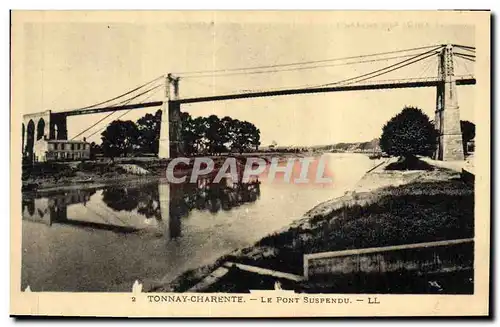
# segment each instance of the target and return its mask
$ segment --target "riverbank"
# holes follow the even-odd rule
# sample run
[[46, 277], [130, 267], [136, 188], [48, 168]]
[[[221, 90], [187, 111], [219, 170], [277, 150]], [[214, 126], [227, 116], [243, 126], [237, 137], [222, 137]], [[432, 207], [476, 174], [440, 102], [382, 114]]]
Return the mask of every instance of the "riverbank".
[[43, 163], [33, 166], [23, 167], [22, 186], [23, 192], [36, 191], [47, 191], [95, 188], [107, 185], [113, 185], [127, 183], [136, 183], [150, 181], [157, 179], [157, 176], [150, 174], [138, 174], [130, 172], [122, 165], [117, 163], [95, 162], [83, 162], [79, 163]]
[[[23, 166], [22, 179], [23, 191], [43, 191], [66, 190], [85, 188], [92, 188], [127, 183], [137, 183], [156, 180], [165, 178], [167, 166], [170, 160], [150, 157], [139, 158], [118, 158], [114, 161], [107, 160], [76, 162], [38, 163], [32, 166]], [[316, 153], [248, 153], [234, 156], [237, 160], [245, 160], [249, 157], [261, 158], [270, 163], [272, 157], [281, 160], [292, 157], [297, 158], [313, 155], [319, 155]], [[221, 167], [227, 156], [211, 156], [215, 164], [215, 170]], [[192, 169], [194, 156], [191, 163], [179, 168], [175, 170], [181, 174], [188, 173]]]
[[[214, 271], [228, 262], [236, 263], [298, 275], [303, 275], [303, 254], [424, 242], [474, 237], [474, 187], [464, 183], [456, 172], [446, 169], [436, 167], [423, 171], [405, 171], [385, 170], [392, 163], [389, 161], [379, 167], [367, 173], [352, 190], [341, 197], [322, 203], [311, 210], [300, 219], [283, 229], [263, 238], [252, 246], [238, 250], [220, 258], [212, 264], [188, 271], [171, 281], [161, 280], [146, 286], [146, 291], [170, 292], [183, 292], [192, 288]], [[245, 272], [238, 272], [233, 269], [223, 278], [203, 291], [245, 292], [251, 289], [270, 289], [277, 278], [256, 276]], [[287, 283], [280, 280], [287, 289], [315, 291], [314, 287], [301, 283]], [[460, 277], [468, 282], [469, 275]]]

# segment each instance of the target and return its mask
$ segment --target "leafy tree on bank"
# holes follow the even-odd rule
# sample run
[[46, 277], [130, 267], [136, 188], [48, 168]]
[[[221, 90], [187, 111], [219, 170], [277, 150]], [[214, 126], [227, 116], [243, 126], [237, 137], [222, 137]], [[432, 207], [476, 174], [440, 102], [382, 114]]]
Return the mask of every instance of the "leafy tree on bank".
[[187, 113], [182, 113], [182, 137], [186, 154], [208, 154], [217, 155], [229, 151], [236, 151], [241, 153], [253, 149], [257, 149], [260, 144], [260, 131], [251, 123], [239, 120], [226, 116], [221, 119], [214, 115], [207, 117], [198, 117], [194, 119]]
[[467, 143], [475, 138], [475, 124], [469, 121], [460, 121], [462, 137], [463, 144], [464, 150], [464, 154], [467, 154]]
[[138, 144], [139, 132], [136, 124], [130, 120], [126, 121], [117, 120], [112, 122], [107, 127], [105, 131], [101, 133], [101, 138], [102, 142], [101, 147], [104, 156], [114, 159], [115, 157], [124, 156], [131, 153], [138, 148]]
[[210, 115], [206, 120], [206, 132], [205, 136], [208, 141], [208, 152], [215, 155], [228, 151], [225, 145], [228, 141], [227, 128], [222, 122], [216, 115]]
[[246, 121], [238, 121], [235, 125], [234, 140], [231, 147], [232, 150], [235, 150], [240, 153], [246, 152], [252, 150], [257, 150], [260, 143], [260, 131], [252, 124]]
[[138, 138], [137, 141], [139, 148], [141, 152], [150, 153], [158, 153], [159, 147], [159, 142], [162, 110], [158, 110], [154, 115], [148, 113], [137, 121]]
[[199, 138], [194, 128], [194, 124], [190, 115], [186, 112], [182, 112], [181, 115], [181, 125], [182, 123], [181, 137], [184, 143], [184, 150], [187, 155], [196, 153], [196, 146], [195, 141]]
[[413, 107], [405, 107], [400, 113], [395, 116], [384, 125], [382, 135], [380, 139], [380, 148], [389, 155], [403, 157], [407, 163], [416, 161], [415, 155], [432, 156], [436, 149], [437, 139], [437, 132], [427, 116], [420, 109]]
[[187, 113], [181, 113], [181, 121], [182, 125], [181, 138], [184, 143], [184, 150], [186, 154], [190, 155], [207, 153], [209, 148], [209, 142], [206, 136], [206, 131], [208, 127], [205, 117], [198, 117], [194, 119]]
[[[193, 119], [189, 114], [184, 112], [181, 116], [181, 138], [184, 143], [184, 150], [186, 155], [205, 154], [217, 155], [229, 151], [236, 151], [240, 153], [257, 149], [260, 144], [260, 131], [250, 122], [237, 120], [227, 116], [221, 119], [214, 114], [207, 117], [197, 117]], [[162, 111], [158, 110], [154, 115], [149, 113], [142, 117], [135, 123], [131, 121], [113, 121], [101, 135], [102, 143], [99, 149], [95, 144], [95, 151], [102, 151], [103, 155], [112, 158], [120, 156], [125, 156], [133, 152], [150, 153], [158, 154]]]

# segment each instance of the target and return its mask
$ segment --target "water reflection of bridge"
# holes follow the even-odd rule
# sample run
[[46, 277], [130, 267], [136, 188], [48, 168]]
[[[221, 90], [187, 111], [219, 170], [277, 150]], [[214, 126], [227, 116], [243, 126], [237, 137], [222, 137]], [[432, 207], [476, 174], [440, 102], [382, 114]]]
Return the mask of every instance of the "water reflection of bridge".
[[[206, 211], [216, 213], [222, 210], [227, 211], [246, 203], [255, 202], [260, 195], [260, 181], [254, 181], [247, 183], [232, 183], [230, 179], [222, 179], [221, 183], [215, 184], [206, 179], [201, 179], [196, 183], [174, 184], [151, 183], [128, 186], [110, 186], [100, 189], [83, 189], [60, 192], [50, 192], [35, 194], [23, 194], [22, 204], [23, 208], [23, 219], [48, 225], [61, 224], [104, 230], [111, 230], [122, 233], [135, 232], [153, 226], [161, 230], [162, 234], [174, 238], [181, 236], [181, 220], [189, 215], [192, 210]], [[80, 214], [74, 215], [68, 214], [68, 208], [74, 205], [78, 207]], [[126, 217], [118, 217], [120, 213], [127, 213]]]

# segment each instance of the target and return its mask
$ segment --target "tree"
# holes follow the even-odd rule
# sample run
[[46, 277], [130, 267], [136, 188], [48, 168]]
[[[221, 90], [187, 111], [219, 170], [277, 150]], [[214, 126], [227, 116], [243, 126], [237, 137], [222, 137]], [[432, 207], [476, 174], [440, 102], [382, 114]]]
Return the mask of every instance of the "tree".
[[208, 147], [209, 153], [218, 155], [222, 152], [228, 151], [224, 144], [228, 141], [227, 128], [226, 130], [227, 125], [225, 126], [221, 120], [215, 115], [210, 115], [206, 120], [207, 127], [206, 132], [206, 137], [208, 141]]
[[260, 143], [260, 130], [256, 128], [253, 124], [246, 121], [236, 121], [234, 125], [234, 139], [232, 145], [232, 149], [237, 150], [240, 154], [253, 148], [257, 150]]
[[239, 120], [226, 116], [221, 119], [215, 115], [207, 117], [198, 117], [193, 119], [188, 113], [181, 113], [182, 128], [182, 132], [181, 136], [184, 143], [184, 149], [187, 154], [200, 154], [207, 153], [216, 155], [229, 150], [227, 149], [235, 150], [241, 153], [252, 148], [257, 149], [260, 144], [260, 131], [251, 123]]
[[222, 141], [224, 147], [224, 151], [228, 151], [231, 149], [235, 136], [235, 128], [234, 128], [238, 121], [238, 120], [232, 118], [228, 116], [226, 116], [221, 119], [222, 126], [222, 130], [224, 134], [224, 137]]
[[137, 121], [137, 128], [139, 133], [137, 139], [139, 147], [142, 152], [151, 153], [157, 154], [159, 149], [159, 139], [160, 135], [161, 119], [162, 111], [158, 110], [154, 115], [148, 113]]
[[194, 135], [194, 145], [196, 152], [201, 154], [209, 152], [209, 141], [206, 136], [206, 132], [208, 128], [208, 123], [206, 117], [198, 117], [192, 120], [192, 128]]
[[90, 158], [91, 160], [95, 160], [97, 155], [102, 153], [101, 146], [95, 143], [96, 142], [91, 142], [90, 147]]
[[192, 118], [190, 114], [186, 112], [181, 112], [181, 122], [182, 126], [181, 133], [181, 138], [184, 144], [184, 150], [186, 154], [192, 154], [196, 153], [195, 144], [197, 138], [193, 126]]
[[405, 107], [400, 113], [395, 116], [384, 125], [380, 142], [381, 150], [390, 155], [403, 157], [407, 160], [415, 159], [416, 155], [432, 156], [436, 148], [437, 138], [437, 132], [427, 116], [419, 109], [414, 107]]
[[181, 137], [184, 143], [184, 151], [188, 154], [205, 153], [203, 152], [208, 151], [208, 141], [206, 137], [207, 123], [206, 118], [202, 117], [198, 117], [194, 119], [187, 113], [183, 112], [181, 115], [182, 130], [181, 131]]
[[464, 153], [467, 154], [467, 143], [475, 138], [475, 124], [469, 121], [460, 121], [462, 137], [463, 145], [464, 149]]
[[136, 148], [137, 148], [139, 132], [135, 123], [129, 120], [127, 121], [116, 120], [111, 123], [101, 135], [102, 143], [101, 147], [104, 155], [113, 159], [121, 155], [125, 156]]

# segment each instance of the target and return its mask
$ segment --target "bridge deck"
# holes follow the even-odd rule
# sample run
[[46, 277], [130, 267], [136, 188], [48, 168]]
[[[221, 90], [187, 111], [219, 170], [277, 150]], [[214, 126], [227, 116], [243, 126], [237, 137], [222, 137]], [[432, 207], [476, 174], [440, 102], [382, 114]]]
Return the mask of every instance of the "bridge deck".
[[[436, 78], [434, 79], [419, 79], [402, 82], [394, 82], [386, 81], [362, 84], [344, 85], [324, 87], [301, 88], [254, 92], [235, 94], [220, 95], [201, 97], [179, 99], [171, 102], [182, 104], [241, 99], [287, 95], [320, 93], [354, 91], [386, 89], [418, 88], [427, 87], [435, 87], [441, 82]], [[135, 109], [160, 106], [164, 103], [161, 101], [155, 101], [146, 103], [87, 109], [80, 109], [55, 112], [53, 113], [62, 114], [68, 116], [101, 113], [115, 111]], [[461, 78], [456, 80], [457, 85], [476, 85], [476, 78]]]

